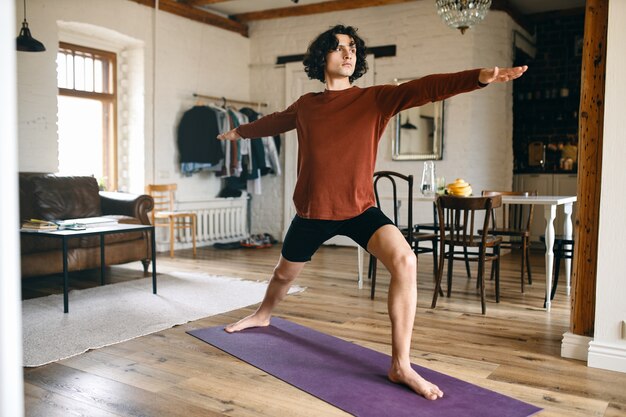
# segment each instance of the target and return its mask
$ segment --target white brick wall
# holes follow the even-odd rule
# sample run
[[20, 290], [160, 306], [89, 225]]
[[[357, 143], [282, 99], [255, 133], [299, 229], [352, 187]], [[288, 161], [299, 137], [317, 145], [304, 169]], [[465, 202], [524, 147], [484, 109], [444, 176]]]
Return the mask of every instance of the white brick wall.
[[[58, 166], [57, 151], [56, 49], [59, 41], [59, 24], [85, 24], [115, 32], [117, 37], [132, 40], [135, 46], [124, 50], [121, 63], [130, 67], [119, 75], [128, 81], [133, 91], [122, 87], [118, 122], [120, 154], [120, 162], [127, 166], [120, 166], [121, 184], [133, 192], [143, 192], [144, 184], [150, 182], [179, 182], [178, 199], [185, 201], [195, 201], [215, 197], [220, 188], [220, 181], [212, 174], [201, 174], [188, 178], [181, 176], [177, 161], [176, 128], [183, 112], [195, 104], [192, 92], [247, 100], [249, 92], [249, 40], [240, 35], [163, 12], [157, 14], [156, 93], [153, 88], [154, 26], [154, 9], [126, 0], [97, 1], [93, 0], [28, 0], [28, 20], [34, 37], [43, 42], [47, 49], [45, 53], [18, 53], [19, 159], [19, 171], [38, 171], [55, 172]], [[16, 1], [16, 23], [18, 27], [23, 17], [22, 1]]]
[[[143, 115], [140, 104], [123, 101], [128, 123], [122, 117], [119, 122], [121, 155], [127, 166], [120, 168], [123, 185], [133, 192], [141, 192], [143, 184], [149, 182], [178, 182], [180, 201], [195, 201], [214, 197], [220, 189], [220, 181], [211, 174], [199, 174], [189, 178], [181, 177], [177, 164], [176, 127], [183, 112], [194, 104], [192, 92], [269, 102], [266, 113], [285, 109], [285, 69], [274, 65], [277, 56], [304, 53], [310, 41], [320, 32], [337, 23], [351, 24], [360, 28], [360, 33], [371, 46], [397, 44], [397, 57], [377, 59], [375, 84], [390, 83], [395, 78], [411, 78], [438, 72], [448, 72], [483, 66], [510, 65], [512, 61], [511, 31], [517, 26], [503, 12], [490, 12], [485, 21], [463, 35], [445, 26], [436, 14], [433, 4], [427, 1], [299, 17], [252, 22], [248, 38], [160, 11], [157, 17], [156, 92], [152, 88], [154, 10], [127, 0], [96, 1], [64, 0], [28, 0], [28, 19], [34, 36], [45, 44], [49, 50], [39, 54], [18, 53], [19, 133], [20, 171], [55, 171], [57, 167], [55, 48], [58, 42], [58, 21], [86, 23], [109, 29], [131, 38], [143, 45], [142, 57], [122, 57], [133, 65], [143, 60], [143, 70], [128, 76], [136, 82], [143, 77]], [[511, 87], [499, 85], [448, 100], [445, 110], [444, 141], [444, 160], [436, 162], [438, 174], [450, 180], [462, 176], [472, 183], [476, 191], [485, 188], [510, 188], [512, 180], [511, 107]], [[265, 176], [263, 180], [263, 195], [252, 197], [252, 232], [270, 232], [280, 239], [282, 232], [283, 177]], [[419, 182], [423, 163], [418, 161], [392, 162], [390, 154], [390, 137], [388, 131], [382, 138], [379, 150], [378, 168], [414, 174]], [[430, 210], [418, 205], [417, 220], [430, 217]], [[22, 4], [16, 0], [16, 24], [22, 20]]]
[[[397, 57], [376, 60], [375, 84], [392, 83], [394, 78], [415, 78], [436, 72], [452, 72], [472, 68], [490, 66], [508, 66], [512, 64], [512, 30], [518, 26], [504, 12], [490, 12], [483, 22], [463, 35], [445, 26], [437, 15], [432, 2], [423, 1], [380, 7], [291, 18], [260, 21], [251, 23], [251, 97], [256, 100], [269, 101], [271, 111], [281, 110], [291, 103], [285, 103], [284, 68], [273, 66], [277, 56], [303, 53], [312, 39], [321, 32], [338, 23], [359, 27], [359, 33], [370, 46], [397, 44]], [[495, 85], [483, 90], [452, 98], [446, 103], [444, 130], [444, 159], [436, 162], [438, 175], [444, 175], [448, 181], [460, 176], [467, 179], [478, 193], [483, 189], [510, 189], [512, 185], [512, 89], [510, 85]], [[253, 198], [252, 207], [253, 231], [268, 231], [280, 237], [282, 231], [282, 193], [283, 181], [279, 179], [266, 179], [264, 185], [264, 196]], [[423, 163], [418, 161], [391, 161], [390, 127], [380, 142], [377, 169], [392, 170], [414, 175], [419, 183]], [[416, 205], [416, 219], [420, 221], [432, 219], [430, 206]]]

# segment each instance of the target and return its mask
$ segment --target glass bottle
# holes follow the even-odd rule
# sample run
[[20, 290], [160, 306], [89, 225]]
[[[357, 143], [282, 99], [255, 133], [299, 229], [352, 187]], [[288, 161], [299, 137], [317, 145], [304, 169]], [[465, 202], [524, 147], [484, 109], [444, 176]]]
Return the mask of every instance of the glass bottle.
[[426, 196], [434, 196], [436, 192], [435, 175], [435, 166], [433, 161], [425, 161], [424, 164], [422, 178], [420, 188], [421, 193]]

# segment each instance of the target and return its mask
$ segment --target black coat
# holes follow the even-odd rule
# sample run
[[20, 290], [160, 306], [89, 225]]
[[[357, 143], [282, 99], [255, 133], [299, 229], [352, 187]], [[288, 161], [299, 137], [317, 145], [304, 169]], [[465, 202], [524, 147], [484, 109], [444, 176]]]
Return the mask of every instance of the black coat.
[[214, 110], [206, 106], [196, 106], [184, 113], [178, 127], [178, 138], [179, 162], [209, 163], [214, 165], [224, 158], [221, 141], [215, 137], [220, 133], [217, 122], [217, 117]]

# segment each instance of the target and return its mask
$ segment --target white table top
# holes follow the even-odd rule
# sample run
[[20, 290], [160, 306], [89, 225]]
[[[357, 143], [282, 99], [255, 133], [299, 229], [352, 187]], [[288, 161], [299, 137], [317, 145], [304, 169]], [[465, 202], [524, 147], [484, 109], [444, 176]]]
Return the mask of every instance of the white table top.
[[[575, 202], [577, 200], [577, 196], [553, 196], [549, 195], [533, 196], [520, 196], [502, 195], [502, 202], [505, 203], [528, 204], [553, 205], [561, 205]], [[431, 202], [435, 200], [435, 196], [426, 196], [419, 194], [414, 196], [414, 201], [418, 201]]]
[[547, 195], [535, 196], [513, 196], [503, 195], [502, 198], [503, 203], [530, 204], [555, 205], [559, 205], [571, 203], [577, 201], [577, 196], [551, 196]]

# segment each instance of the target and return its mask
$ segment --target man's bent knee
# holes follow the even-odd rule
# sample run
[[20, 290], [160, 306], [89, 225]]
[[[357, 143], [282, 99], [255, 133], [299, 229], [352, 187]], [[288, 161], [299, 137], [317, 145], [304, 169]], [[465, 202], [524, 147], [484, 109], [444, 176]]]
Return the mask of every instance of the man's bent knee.
[[297, 276], [298, 275], [287, 273], [289, 272], [279, 269], [281, 268], [276, 267], [274, 270], [272, 278], [278, 281], [282, 282], [286, 284], [293, 282]]
[[401, 251], [393, 256], [391, 268], [392, 270], [391, 272], [401, 273], [406, 273], [415, 274], [417, 267], [417, 258], [415, 254], [411, 251]]

